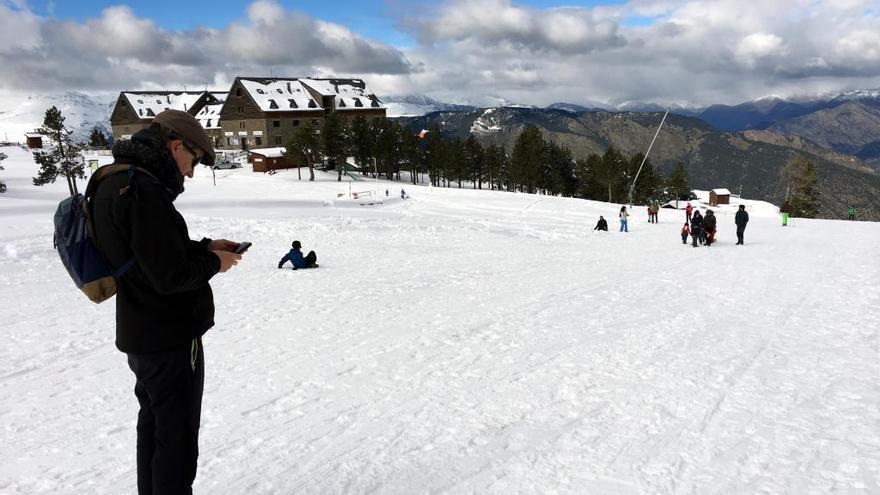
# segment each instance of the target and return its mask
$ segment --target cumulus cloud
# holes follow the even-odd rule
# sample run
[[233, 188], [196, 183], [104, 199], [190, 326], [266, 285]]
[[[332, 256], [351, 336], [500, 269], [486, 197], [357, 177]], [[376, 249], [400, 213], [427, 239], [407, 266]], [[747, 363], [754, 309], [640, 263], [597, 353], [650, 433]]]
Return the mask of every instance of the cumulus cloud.
[[635, 0], [591, 7], [530, 8], [513, 0], [455, 0], [434, 3], [432, 8], [400, 8], [396, 26], [418, 42], [402, 49], [363, 36], [345, 26], [286, 9], [273, 0], [255, 0], [242, 10], [242, 19], [224, 26], [168, 31], [152, 20], [140, 18], [126, 7], [109, 7], [98, 17], [81, 22], [40, 18], [22, 6], [0, 1], [0, 89], [113, 90], [194, 85], [222, 88], [237, 74], [331, 75], [363, 77], [380, 94], [423, 94], [458, 103], [486, 101], [486, 97], [536, 105], [565, 101], [585, 104], [636, 101], [696, 105], [737, 102], [772, 94], [783, 96], [880, 86], [880, 15], [875, 0], [762, 0], [760, 7], [740, 0]]
[[187, 31], [166, 30], [150, 19], [139, 18], [126, 5], [105, 8], [100, 16], [83, 22], [40, 18], [23, 6], [0, 2], [0, 80], [0, 88], [8, 90], [114, 90], [144, 87], [179, 87], [187, 83], [199, 86], [211, 81], [224, 80], [239, 73], [251, 75], [268, 74], [363, 76], [371, 74], [405, 74], [414, 69], [400, 49], [362, 37], [343, 26], [314, 19], [297, 12], [287, 11], [273, 0], [257, 0], [247, 7], [245, 19], [221, 28], [198, 28]]
[[880, 12], [868, 9], [877, 0], [762, 0], [760, 7], [738, 0], [631, 0], [626, 3], [587, 8], [568, 7], [533, 9], [508, 0], [471, 1], [456, 0], [414, 17], [403, 16], [398, 26], [411, 32], [420, 44], [406, 52], [409, 60], [423, 64], [424, 71], [397, 78], [408, 82], [415, 92], [426, 92], [434, 96], [456, 97], [462, 103], [476, 95], [495, 95], [524, 103], [543, 105], [558, 101], [616, 103], [639, 100], [670, 104], [734, 103], [770, 94], [801, 95], [814, 92], [880, 85]]

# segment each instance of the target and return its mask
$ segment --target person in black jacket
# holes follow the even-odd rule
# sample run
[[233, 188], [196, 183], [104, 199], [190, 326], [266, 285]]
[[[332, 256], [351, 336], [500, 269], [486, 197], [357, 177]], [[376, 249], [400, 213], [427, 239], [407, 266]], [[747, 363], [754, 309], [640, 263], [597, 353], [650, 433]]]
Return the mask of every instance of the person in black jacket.
[[737, 227], [736, 233], [737, 237], [737, 245], [744, 245], [744, 231], [749, 220], [749, 216], [745, 209], [745, 205], [739, 205], [739, 208], [735, 216], [735, 223]]
[[695, 209], [692, 216], [691, 221], [691, 226], [692, 246], [697, 247], [698, 240], [702, 244], [702, 235], [703, 218], [698, 209]]
[[601, 231], [608, 231], [608, 226], [607, 222], [604, 218], [604, 217], [600, 215], [600, 218], [597, 223], [593, 230], [596, 231], [596, 230]]
[[194, 241], [190, 239], [185, 221], [172, 203], [183, 190], [184, 176], [192, 177], [194, 168], [200, 161], [209, 165], [215, 160], [212, 143], [198, 121], [185, 111], [167, 110], [157, 115], [150, 127], [137, 132], [130, 140], [118, 140], [113, 148], [114, 163], [134, 165], [144, 170], [110, 175], [98, 183], [91, 205], [96, 245], [110, 265], [117, 269], [133, 259], [133, 265], [117, 279], [116, 312], [116, 346], [127, 355], [128, 363], [136, 378], [135, 393], [140, 405], [137, 427], [137, 484], [139, 494], [166, 493], [190, 493], [196, 473], [200, 416], [204, 375], [204, 356], [200, 338], [214, 323], [214, 303], [209, 281], [215, 274], [229, 270], [242, 257], [234, 252], [239, 243], [223, 239]]
[[711, 245], [714, 241], [715, 235], [716, 233], [717, 221], [712, 210], [707, 210], [706, 214], [703, 219], [702, 227], [703, 229], [705, 242], [707, 247]]

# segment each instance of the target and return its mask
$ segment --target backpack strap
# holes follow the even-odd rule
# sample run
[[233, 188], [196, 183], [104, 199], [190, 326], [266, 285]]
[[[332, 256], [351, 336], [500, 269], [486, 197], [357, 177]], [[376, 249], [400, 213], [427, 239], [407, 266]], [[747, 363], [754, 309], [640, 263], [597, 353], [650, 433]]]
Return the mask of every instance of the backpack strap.
[[[82, 208], [85, 218], [86, 228], [90, 237], [95, 240], [90, 198], [94, 196], [101, 181], [112, 175], [125, 172], [128, 174], [128, 181], [127, 185], [119, 190], [119, 194], [121, 195], [134, 190], [134, 175], [139, 172], [148, 176], [158, 183], [159, 181], [155, 176], [145, 169], [134, 165], [120, 164], [113, 163], [99, 168], [95, 172], [90, 179], [84, 195]], [[118, 279], [135, 264], [136, 260], [133, 256], [113, 272], [114, 279]], [[106, 263], [110, 266], [109, 262]]]

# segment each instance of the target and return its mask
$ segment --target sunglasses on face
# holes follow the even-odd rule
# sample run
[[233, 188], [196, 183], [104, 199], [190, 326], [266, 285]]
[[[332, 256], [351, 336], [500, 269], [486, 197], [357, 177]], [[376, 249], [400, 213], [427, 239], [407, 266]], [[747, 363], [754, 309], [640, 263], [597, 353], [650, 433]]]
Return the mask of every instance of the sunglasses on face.
[[193, 157], [192, 163], [191, 165], [193, 169], [198, 165], [202, 158], [202, 156], [197, 154], [185, 141], [181, 141], [183, 146]]

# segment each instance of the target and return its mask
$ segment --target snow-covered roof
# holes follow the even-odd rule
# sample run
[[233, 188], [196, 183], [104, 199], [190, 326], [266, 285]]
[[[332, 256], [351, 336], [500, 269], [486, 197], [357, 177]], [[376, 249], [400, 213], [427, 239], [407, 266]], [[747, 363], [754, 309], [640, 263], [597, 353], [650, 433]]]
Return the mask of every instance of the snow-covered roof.
[[365, 83], [359, 79], [302, 79], [301, 82], [316, 92], [324, 96], [335, 96], [336, 102], [336, 110], [347, 110], [363, 108], [374, 108], [381, 109], [385, 108], [374, 94], [367, 89]]
[[186, 111], [205, 93], [204, 91], [196, 92], [179, 92], [163, 91], [161, 92], [123, 92], [123, 96], [125, 97], [140, 119], [151, 120], [164, 110], [171, 109]]
[[718, 188], [711, 190], [717, 195], [729, 195], [731, 194], [729, 190], [725, 188]]
[[263, 112], [300, 111], [323, 111], [320, 102], [316, 102], [306, 88], [296, 79], [249, 79], [241, 78], [240, 82]]
[[218, 102], [220, 103], [207, 104], [194, 116], [205, 129], [218, 129], [221, 127], [220, 122], [220, 111], [223, 106], [223, 102]]
[[282, 147], [274, 147], [270, 148], [260, 148], [250, 149], [249, 152], [261, 155], [266, 157], [273, 158], [283, 157], [286, 153], [286, 148]]

